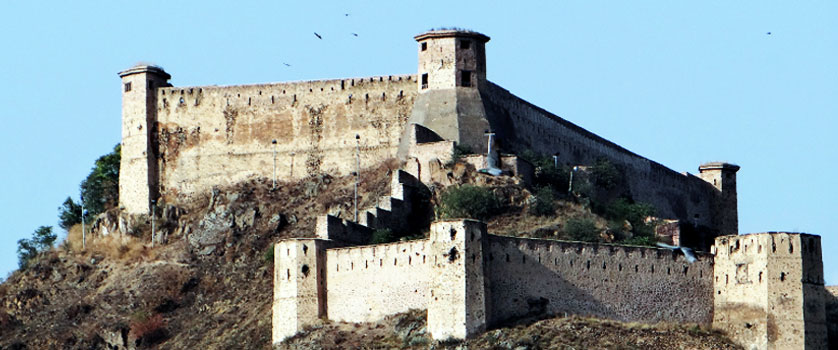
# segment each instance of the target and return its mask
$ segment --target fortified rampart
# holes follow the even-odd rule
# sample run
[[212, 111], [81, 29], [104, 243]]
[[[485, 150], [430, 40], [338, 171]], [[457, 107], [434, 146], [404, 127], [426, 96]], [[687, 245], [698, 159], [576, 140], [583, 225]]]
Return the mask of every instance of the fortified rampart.
[[[740, 167], [724, 163], [712, 163], [700, 166], [700, 177], [687, 173], [678, 173], [658, 163], [642, 157], [619, 146], [545, 110], [531, 104], [496, 85], [489, 83], [481, 91], [481, 97], [486, 107], [487, 115], [497, 133], [498, 140], [513, 150], [530, 149], [542, 154], [557, 155], [560, 163], [568, 165], [593, 164], [599, 159], [606, 159], [621, 167], [626, 174], [628, 189], [634, 199], [654, 205], [660, 217], [673, 218], [714, 229], [723, 234], [737, 234], [738, 230], [735, 175]], [[705, 179], [714, 177], [728, 179], [727, 186], [723, 187], [721, 182], [714, 183]]]
[[355, 170], [356, 146], [359, 150], [361, 167], [366, 168], [393, 156], [415, 95], [415, 83], [412, 76], [384, 76], [370, 78], [224, 87], [183, 87], [158, 89], [158, 132], [161, 194], [169, 198], [189, 195], [218, 185], [234, 183], [253, 178], [272, 178], [275, 164], [277, 177], [284, 180], [301, 178], [318, 173], [348, 173]]
[[486, 272], [492, 287], [492, 323], [498, 323], [523, 317], [539, 315], [584, 314], [610, 319], [651, 323], [670, 321], [709, 324], [712, 320], [711, 310], [713, 303], [712, 289], [713, 257], [708, 254], [698, 254], [699, 260], [691, 264], [681, 254], [671, 250], [643, 247], [604, 245], [534, 239], [527, 239], [489, 235], [489, 261]]
[[710, 235], [738, 233], [735, 176], [738, 166], [716, 162], [700, 168], [700, 176], [678, 173], [633, 153], [559, 117], [529, 103], [487, 80], [486, 45], [490, 38], [480, 33], [457, 30], [438, 30], [417, 35], [417, 74], [255, 85], [174, 87], [169, 84], [170, 75], [158, 67], [138, 66], [119, 73], [123, 81], [123, 155], [120, 176], [120, 205], [131, 214], [147, 213], [151, 201], [161, 197], [171, 204], [218, 186], [256, 178], [298, 179], [319, 173], [348, 174], [359, 165], [363, 169], [387, 158], [399, 157], [416, 177], [427, 181], [434, 167], [451, 158], [455, 144], [482, 153], [486, 146], [484, 132], [491, 128], [496, 134], [494, 150], [516, 153], [528, 149], [547, 155], [557, 155], [564, 165], [590, 165], [603, 157], [625, 170], [627, 189], [634, 199], [655, 205], [657, 216], [703, 227]]
[[668, 249], [507, 237], [487, 234], [485, 224], [471, 220], [449, 220], [432, 223], [429, 239], [371, 246], [336, 248], [337, 242], [328, 239], [280, 241], [275, 248], [275, 267], [274, 342], [279, 342], [319, 319], [354, 322], [371, 321], [411, 309], [428, 309], [428, 331], [434, 339], [465, 338], [491, 327], [521, 318], [568, 314], [587, 315], [624, 321], [693, 323], [713, 326], [728, 331], [731, 337], [752, 349], [826, 349], [827, 336], [824, 310], [825, 296], [819, 237], [805, 234], [771, 233], [719, 237], [716, 242], [716, 253], [696, 253], [697, 261], [689, 262], [682, 253]]

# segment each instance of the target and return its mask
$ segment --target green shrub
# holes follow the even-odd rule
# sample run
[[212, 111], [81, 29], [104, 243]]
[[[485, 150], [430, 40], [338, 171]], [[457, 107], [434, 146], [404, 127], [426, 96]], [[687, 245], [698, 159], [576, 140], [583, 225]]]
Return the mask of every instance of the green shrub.
[[640, 202], [634, 203], [624, 198], [619, 198], [609, 203], [605, 208], [605, 216], [614, 220], [626, 220], [634, 226], [639, 226], [644, 224], [647, 217], [654, 215], [655, 209], [652, 205]]
[[554, 202], [553, 190], [549, 187], [544, 186], [538, 189], [535, 196], [535, 202], [529, 207], [529, 212], [534, 215], [543, 216], [554, 215], [556, 210]]
[[271, 244], [267, 247], [269, 248], [264, 252], [263, 257], [265, 263], [269, 265], [273, 265], [274, 263], [274, 255], [275, 250], [274, 248], [275, 244]]
[[452, 159], [444, 165], [447, 167], [451, 167], [455, 163], [459, 161], [462, 157], [467, 155], [474, 154], [471, 149], [467, 146], [461, 145], [456, 143], [453, 150]]
[[535, 169], [533, 182], [536, 187], [542, 187], [546, 186], [551, 188], [555, 191], [561, 193], [567, 192], [569, 181], [569, 169], [563, 165], [556, 166], [554, 159], [550, 156], [545, 156], [536, 153], [530, 150], [525, 150], [519, 154], [519, 157], [533, 164]]
[[655, 246], [657, 241], [653, 236], [641, 235], [638, 235], [622, 241], [621, 243], [630, 245], [651, 246]]
[[442, 218], [472, 218], [482, 220], [488, 219], [499, 211], [500, 207], [500, 202], [493, 192], [485, 188], [469, 185], [461, 185], [463, 186], [449, 188], [442, 194], [440, 206], [437, 211]]
[[391, 230], [386, 228], [381, 229], [377, 229], [373, 231], [370, 239], [370, 244], [377, 244], [393, 242], [397, 240], [397, 239]]
[[621, 172], [616, 166], [606, 159], [602, 158], [597, 160], [595, 164], [590, 169], [595, 185], [599, 188], [605, 189], [607, 190], [612, 189], [619, 185], [623, 180], [623, 175]]
[[567, 220], [565, 227], [565, 231], [574, 241], [595, 242], [599, 240], [599, 231], [592, 219], [582, 218], [572, 218]]

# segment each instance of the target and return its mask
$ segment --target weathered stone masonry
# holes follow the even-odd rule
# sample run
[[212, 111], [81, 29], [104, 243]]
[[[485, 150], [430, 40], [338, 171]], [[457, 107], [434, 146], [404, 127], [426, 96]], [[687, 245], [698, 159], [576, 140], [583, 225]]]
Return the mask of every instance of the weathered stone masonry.
[[[548, 155], [558, 154], [561, 162], [570, 165], [589, 165], [603, 157], [626, 170], [628, 189], [635, 199], [655, 205], [659, 217], [700, 225], [717, 234], [737, 234], [735, 174], [739, 167], [722, 163], [700, 167], [700, 177], [676, 172], [633, 153], [559, 117], [533, 105], [488, 81], [485, 48], [488, 36], [468, 31], [444, 30], [426, 32], [415, 37], [418, 43], [418, 74], [222, 87], [215, 86], [171, 87], [168, 74], [158, 67], [140, 66], [121, 72], [123, 88], [123, 170], [121, 174], [120, 203], [128, 213], [147, 213], [149, 202], [160, 197], [173, 204], [196, 193], [207, 193], [214, 186], [273, 176], [275, 159], [277, 177], [282, 180], [297, 179], [318, 173], [347, 174], [354, 170], [355, 147], [360, 145], [361, 168], [369, 167], [386, 158], [400, 157], [417, 178], [426, 179], [433, 162], [451, 152], [453, 143], [481, 153], [485, 147], [484, 130], [495, 130], [498, 150], [515, 154], [527, 148]], [[425, 137], [416, 140], [414, 124], [440, 141], [420, 144]], [[724, 184], [709, 182], [716, 178], [732, 179]]]
[[[627, 190], [635, 199], [655, 205], [658, 217], [702, 226], [712, 236], [738, 234], [736, 165], [716, 162], [700, 165], [698, 175], [676, 172], [625, 149], [528, 102], [487, 80], [485, 45], [489, 38], [479, 33], [457, 30], [437, 30], [417, 35], [417, 74], [238, 86], [172, 87], [169, 74], [159, 67], [139, 66], [122, 71], [122, 162], [120, 168], [120, 205], [127, 214], [146, 214], [152, 201], [161, 199], [174, 204], [218, 186], [258, 178], [298, 179], [319, 173], [347, 174], [355, 170], [356, 149], [363, 169], [388, 158], [400, 158], [405, 170], [421, 181], [431, 181], [453, 154], [455, 144], [481, 153], [485, 146], [484, 130], [496, 132], [495, 150], [515, 154], [527, 149], [554, 156], [567, 165], [590, 165], [603, 157], [625, 171]], [[663, 249], [502, 237], [488, 234], [483, 223], [467, 220], [436, 222], [427, 240], [372, 246], [349, 246], [365, 241], [372, 229], [395, 224], [411, 210], [406, 204], [408, 176], [394, 177], [393, 194], [386, 202], [364, 212], [358, 224], [328, 217], [318, 219], [317, 239], [284, 240], [275, 245], [273, 338], [276, 343], [322, 318], [345, 321], [369, 321], [413, 308], [428, 309], [428, 330], [435, 339], [464, 338], [512, 318], [573, 313], [630, 321], [670, 321], [709, 324], [727, 330], [739, 343], [754, 349], [826, 349], [825, 293], [819, 237], [805, 234], [773, 233], [717, 237], [713, 254], [698, 254], [699, 262], [687, 263], [682, 256]]]
[[580, 314], [624, 321], [696, 323], [722, 328], [747, 348], [766, 349], [826, 349], [823, 276], [819, 236], [784, 233], [767, 233], [717, 238], [715, 254], [697, 253], [698, 262], [689, 263], [682, 254], [667, 249], [506, 237], [487, 234], [485, 223], [469, 220], [451, 220], [433, 223], [429, 239], [383, 245], [343, 248], [329, 248], [340, 243], [328, 239], [283, 241], [275, 247], [275, 267], [274, 342], [281, 341], [321, 318], [354, 322], [371, 321], [411, 309], [428, 309], [428, 331], [434, 339], [465, 338], [498, 324], [524, 317], [570, 314]]

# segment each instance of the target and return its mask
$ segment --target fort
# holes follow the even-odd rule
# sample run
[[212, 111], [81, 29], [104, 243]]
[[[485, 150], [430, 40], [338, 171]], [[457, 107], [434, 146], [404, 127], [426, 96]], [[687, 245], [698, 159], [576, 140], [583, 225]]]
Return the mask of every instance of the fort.
[[[736, 165], [722, 162], [701, 164], [697, 175], [677, 172], [623, 148], [530, 103], [487, 80], [486, 35], [466, 30], [433, 30], [417, 35], [418, 69], [416, 74], [235, 86], [173, 87], [168, 73], [156, 66], [137, 66], [121, 72], [123, 104], [119, 205], [128, 214], [145, 214], [156, 200], [178, 203], [218, 186], [259, 178], [294, 180], [321, 173], [346, 174], [395, 158], [402, 164], [391, 181], [391, 197], [353, 222], [329, 216], [318, 217], [315, 239], [286, 239], [275, 244], [273, 340], [279, 342], [322, 318], [352, 322], [370, 321], [411, 309], [428, 309], [428, 330], [434, 339], [464, 338], [509, 320], [540, 315], [581, 314], [626, 321], [698, 323], [722, 329], [749, 349], [827, 349], [827, 327], [824, 304], [828, 294], [824, 286], [819, 236], [793, 233], [738, 234]], [[604, 158], [626, 173], [625, 189], [634, 199], [654, 205], [657, 217], [699, 226], [706, 236], [681, 238], [704, 250], [693, 263], [669, 249], [506, 237], [487, 233], [486, 224], [468, 219], [432, 222], [426, 239], [379, 245], [361, 245], [373, 229], [398, 226], [410, 212], [411, 196], [436, 180], [456, 150], [486, 150], [486, 131], [495, 134], [488, 158], [503, 154], [501, 167], [525, 179], [533, 168], [513, 155], [526, 151], [555, 156], [559, 164], [584, 167]]]

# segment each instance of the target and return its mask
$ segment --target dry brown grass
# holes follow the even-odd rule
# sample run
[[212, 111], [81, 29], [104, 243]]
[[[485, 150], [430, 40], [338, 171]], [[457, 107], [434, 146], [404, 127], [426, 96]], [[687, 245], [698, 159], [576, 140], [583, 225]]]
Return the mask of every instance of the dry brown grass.
[[[93, 235], [88, 232], [85, 237], [85, 244], [83, 245], [81, 224], [69, 228], [66, 243], [72, 251], [91, 256], [96, 255], [102, 255], [108, 258], [115, 259], [127, 262], [148, 261], [152, 260], [156, 258], [156, 251], [134, 237], [115, 233], [105, 236]], [[89, 226], [85, 227], [89, 230]]]

